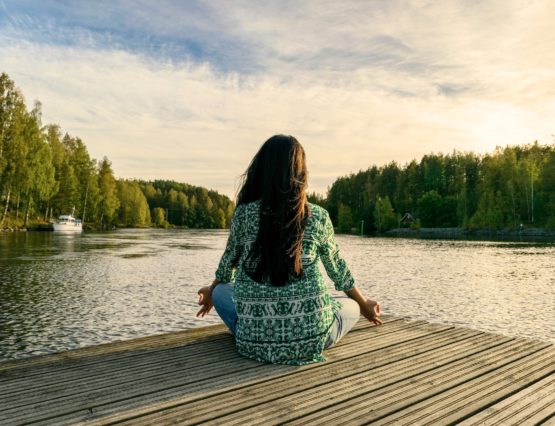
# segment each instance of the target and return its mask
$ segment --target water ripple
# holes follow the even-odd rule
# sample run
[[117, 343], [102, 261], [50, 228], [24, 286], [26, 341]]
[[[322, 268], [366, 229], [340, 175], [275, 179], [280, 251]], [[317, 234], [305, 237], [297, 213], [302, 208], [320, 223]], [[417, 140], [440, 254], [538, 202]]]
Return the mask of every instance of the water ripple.
[[[106, 233], [88, 233], [78, 236], [60, 236], [50, 233], [0, 234], [0, 359], [20, 358], [120, 340], [220, 323], [215, 313], [203, 319], [196, 319], [196, 292], [199, 287], [210, 283], [227, 239], [226, 231], [123, 230]], [[555, 341], [554, 287], [555, 283], [555, 244], [549, 243], [390, 239], [338, 236], [341, 250], [364, 294], [381, 301], [384, 312], [411, 318], [470, 327], [490, 332]]]

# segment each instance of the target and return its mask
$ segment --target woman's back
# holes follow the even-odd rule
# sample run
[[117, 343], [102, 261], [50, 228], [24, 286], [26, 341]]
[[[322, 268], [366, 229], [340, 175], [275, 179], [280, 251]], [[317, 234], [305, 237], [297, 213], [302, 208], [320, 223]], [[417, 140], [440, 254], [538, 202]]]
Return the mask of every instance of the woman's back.
[[309, 212], [302, 238], [302, 273], [300, 277], [290, 279], [284, 286], [275, 286], [266, 280], [261, 283], [254, 281], [246, 271], [246, 263], [250, 261], [248, 255], [257, 238], [260, 218], [260, 200], [237, 206], [232, 222], [229, 241], [216, 273], [216, 278], [222, 282], [234, 282], [234, 297], [237, 309], [236, 339], [239, 352], [247, 357], [266, 362], [293, 364], [301, 364], [323, 360], [322, 354], [335, 313], [340, 307], [339, 303], [331, 297], [319, 268], [320, 258], [337, 290], [348, 291], [354, 287], [354, 281], [344, 261], [340, 255], [334, 237], [332, 223], [326, 210], [314, 204], [308, 204]]
[[[227, 246], [220, 262], [213, 285], [199, 289], [199, 304], [203, 306], [196, 315], [203, 317], [214, 307], [224, 322], [235, 336], [238, 350], [243, 355], [264, 362], [288, 364], [302, 364], [324, 360], [323, 350], [339, 341], [357, 321], [361, 313], [373, 323], [379, 324], [379, 303], [365, 298], [355, 285], [353, 278], [340, 254], [334, 236], [333, 226], [327, 211], [319, 206], [308, 203], [306, 190], [308, 174], [304, 149], [293, 136], [275, 135], [265, 142], [254, 157], [243, 177], [243, 182], [237, 197], [237, 207], [233, 216]], [[335, 299], [331, 297], [319, 269], [320, 258], [337, 290], [344, 290], [349, 299]]]

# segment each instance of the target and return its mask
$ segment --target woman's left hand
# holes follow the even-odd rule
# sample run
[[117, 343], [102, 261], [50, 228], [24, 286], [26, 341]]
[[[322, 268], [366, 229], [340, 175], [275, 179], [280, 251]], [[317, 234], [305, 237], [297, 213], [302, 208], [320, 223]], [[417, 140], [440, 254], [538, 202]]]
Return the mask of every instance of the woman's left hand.
[[197, 317], [203, 317], [208, 314], [211, 310], [213, 306], [212, 299], [212, 286], [206, 286], [201, 288], [198, 292], [199, 297], [198, 304], [202, 306], [200, 310], [196, 314]]
[[364, 303], [360, 305], [361, 314], [369, 321], [376, 325], [380, 325], [384, 323], [378, 318], [381, 314], [381, 307], [379, 302], [370, 299], [366, 299]]

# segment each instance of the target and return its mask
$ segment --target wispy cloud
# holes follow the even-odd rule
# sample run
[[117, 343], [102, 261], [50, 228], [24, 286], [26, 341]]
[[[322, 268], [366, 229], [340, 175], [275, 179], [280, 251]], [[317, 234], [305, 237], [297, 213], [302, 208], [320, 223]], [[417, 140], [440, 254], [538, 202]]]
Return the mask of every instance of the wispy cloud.
[[506, 143], [551, 142], [555, 110], [555, 33], [552, 27], [555, 11], [552, 1], [492, 0], [484, 2], [462, 1], [445, 2], [405, 1], [208, 2], [111, 2], [100, 5], [96, 2], [0, 2], [0, 66], [15, 80], [28, 98], [43, 101], [45, 120], [59, 122], [63, 128], [84, 139], [94, 157], [109, 155], [119, 176], [176, 179], [210, 187], [232, 194], [234, 179], [244, 170], [258, 146], [270, 135], [283, 132], [297, 135], [308, 151], [312, 190], [324, 191], [336, 176], [393, 160], [403, 162], [431, 151], [472, 150], [485, 151]]

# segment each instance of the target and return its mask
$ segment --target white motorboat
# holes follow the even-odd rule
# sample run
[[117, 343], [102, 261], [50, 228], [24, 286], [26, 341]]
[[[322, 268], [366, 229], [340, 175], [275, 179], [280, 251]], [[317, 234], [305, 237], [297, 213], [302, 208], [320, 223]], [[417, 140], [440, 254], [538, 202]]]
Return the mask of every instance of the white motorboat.
[[57, 232], [82, 232], [82, 222], [80, 219], [76, 219], [73, 215], [60, 215], [58, 220], [53, 223], [53, 230]]

